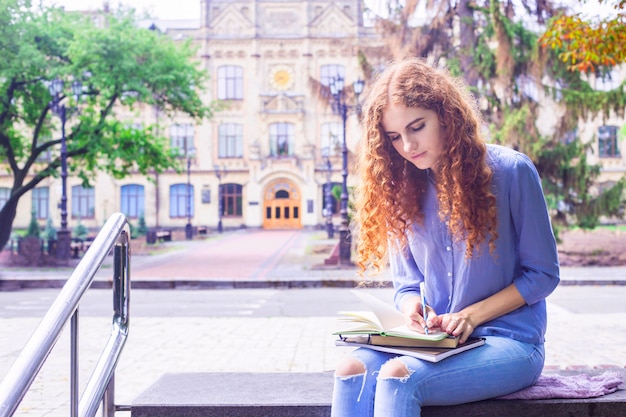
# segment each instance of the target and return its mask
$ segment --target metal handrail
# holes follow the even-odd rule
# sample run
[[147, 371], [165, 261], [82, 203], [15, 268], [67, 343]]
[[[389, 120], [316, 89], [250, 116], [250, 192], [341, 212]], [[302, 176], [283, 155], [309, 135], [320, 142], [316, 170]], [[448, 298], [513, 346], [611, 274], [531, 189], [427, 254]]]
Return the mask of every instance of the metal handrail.
[[[92, 417], [97, 411], [100, 401], [103, 400], [103, 416], [112, 416], [114, 412], [114, 372], [129, 330], [130, 276], [130, 229], [125, 216], [119, 212], [109, 218], [71, 275], [48, 311], [34, 332], [0, 385], [0, 417], [11, 417], [20, 404], [57, 341], [67, 321], [71, 318], [71, 416]], [[114, 254], [113, 301], [114, 307], [112, 332], [88, 382], [79, 403], [78, 401], [78, 308], [80, 300], [93, 281], [96, 273], [112, 249]]]

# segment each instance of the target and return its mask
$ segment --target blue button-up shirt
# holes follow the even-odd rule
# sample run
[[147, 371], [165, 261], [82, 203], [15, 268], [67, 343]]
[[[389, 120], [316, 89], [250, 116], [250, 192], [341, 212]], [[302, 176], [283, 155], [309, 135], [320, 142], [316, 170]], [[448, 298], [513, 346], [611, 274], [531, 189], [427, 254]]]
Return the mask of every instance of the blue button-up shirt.
[[512, 312], [482, 324], [475, 329], [472, 336], [499, 335], [530, 343], [543, 343], [547, 323], [545, 299], [559, 283], [559, 269], [557, 249], [538, 173], [531, 160], [523, 154], [502, 146], [488, 145], [488, 164], [493, 168], [492, 191], [496, 197], [498, 229], [495, 254], [490, 254], [487, 241], [482, 243], [478, 252], [470, 259], [465, 258], [465, 241], [454, 241], [445, 221], [440, 220], [435, 185], [432, 175], [423, 201], [424, 223], [413, 225], [407, 236], [409, 245], [399, 253], [390, 255], [390, 265], [393, 276], [396, 306], [400, 306], [406, 296], [419, 296], [419, 282], [425, 281], [427, 302], [439, 314], [459, 311], [468, 306], [486, 298], [514, 283], [526, 302], [524, 306]]

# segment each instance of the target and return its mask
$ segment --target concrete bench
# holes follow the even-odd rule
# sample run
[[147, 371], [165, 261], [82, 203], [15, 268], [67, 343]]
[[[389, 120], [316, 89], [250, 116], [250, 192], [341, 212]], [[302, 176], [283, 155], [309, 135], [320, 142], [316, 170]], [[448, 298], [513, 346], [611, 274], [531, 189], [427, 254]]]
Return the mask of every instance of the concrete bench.
[[[135, 399], [131, 405], [131, 417], [268, 417], [330, 417], [330, 406], [332, 394], [333, 372], [320, 373], [203, 373], [165, 374], [151, 387]], [[597, 398], [583, 399], [515, 400], [490, 400], [454, 406], [424, 407], [422, 417], [546, 417], [622, 417], [626, 416], [626, 390], [622, 389], [614, 393]], [[599, 370], [589, 370], [584, 373], [599, 373]], [[624, 368], [618, 370], [626, 377]]]

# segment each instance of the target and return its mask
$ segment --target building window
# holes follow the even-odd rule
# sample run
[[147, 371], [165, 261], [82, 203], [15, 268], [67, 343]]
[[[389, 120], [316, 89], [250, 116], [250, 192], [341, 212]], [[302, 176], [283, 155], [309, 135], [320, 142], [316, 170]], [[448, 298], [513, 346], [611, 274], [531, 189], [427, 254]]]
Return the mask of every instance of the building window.
[[2, 209], [9, 199], [10, 197], [10, 189], [5, 187], [0, 187], [0, 210]]
[[130, 218], [138, 218], [144, 214], [144, 186], [136, 184], [129, 184], [121, 187], [121, 212]]
[[223, 100], [243, 100], [243, 70], [241, 66], [237, 66], [228, 65], [218, 67], [218, 99]]
[[218, 131], [219, 140], [218, 153], [219, 158], [239, 158], [243, 157], [243, 127], [241, 124], [231, 123], [224, 123], [219, 126]]
[[37, 187], [32, 190], [32, 207], [35, 212], [36, 218], [41, 219], [47, 219], [49, 216], [49, 187]]
[[598, 139], [599, 157], [619, 157], [620, 155], [618, 144], [618, 137], [617, 133], [618, 129], [616, 126], [601, 126], [598, 130]]
[[222, 215], [228, 217], [242, 217], [242, 185], [229, 183], [220, 185], [220, 191], [221, 197]]
[[322, 123], [321, 128], [320, 149], [322, 157], [333, 156], [338, 155], [341, 150], [343, 134], [343, 126], [341, 123], [333, 122], [331, 123]]
[[82, 219], [95, 217], [95, 192], [94, 188], [85, 188], [81, 186], [73, 186], [72, 189], [71, 200], [72, 214], [72, 218], [77, 218]]
[[293, 155], [294, 139], [294, 125], [290, 123], [274, 123], [270, 125], [270, 147], [272, 156], [288, 156]]
[[325, 86], [329, 86], [334, 79], [340, 78], [345, 79], [345, 68], [343, 65], [333, 64], [328, 65], [322, 65], [320, 69], [320, 83]]
[[578, 128], [573, 128], [575, 129], [565, 132], [561, 139], [561, 143], [565, 144], [569, 144], [574, 142], [577, 140], [578, 134]]
[[186, 156], [194, 152], [194, 126], [190, 124], [175, 124], [170, 126], [170, 143], [172, 149], [177, 149], [179, 156]]
[[[188, 215], [193, 218], [194, 212], [194, 197], [193, 199], [194, 192], [193, 185], [189, 184], [175, 184], [170, 187], [170, 218], [186, 218]], [[189, 214], [187, 208], [189, 205]]]

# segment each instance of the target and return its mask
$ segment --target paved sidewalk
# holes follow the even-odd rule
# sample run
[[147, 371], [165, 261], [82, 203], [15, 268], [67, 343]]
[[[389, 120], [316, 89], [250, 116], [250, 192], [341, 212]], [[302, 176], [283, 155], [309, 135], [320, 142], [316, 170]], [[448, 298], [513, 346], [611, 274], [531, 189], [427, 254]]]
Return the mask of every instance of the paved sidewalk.
[[[324, 266], [324, 261], [336, 243], [337, 239], [327, 239], [324, 231], [314, 230], [280, 231], [240, 230], [211, 235], [208, 239], [162, 243], [153, 255], [133, 255], [131, 242], [131, 278], [135, 288], [172, 288], [285, 287], [336, 286], [353, 287], [360, 279], [355, 267]], [[28, 287], [61, 287], [71, 274], [72, 268], [3, 268], [0, 272], [0, 291]], [[562, 267], [561, 272], [562, 285], [626, 285], [626, 266], [618, 267]], [[107, 259], [96, 275], [96, 286], [106, 286], [112, 279], [111, 259]], [[389, 272], [385, 271], [375, 279], [384, 281], [390, 278]]]
[[[335, 317], [143, 317], [131, 316], [130, 334], [116, 372], [116, 404], [128, 404], [166, 372], [311, 372], [332, 371], [340, 358], [348, 354], [349, 349], [335, 347], [332, 332], [336, 327]], [[329, 241], [321, 231], [290, 231], [264, 232], [247, 230], [227, 233], [204, 240], [168, 243], [158, 256], [131, 256], [131, 276], [135, 287], [182, 287], [231, 288], [240, 285], [270, 287], [353, 286], [358, 278], [354, 268], [342, 269], [322, 266], [330, 248], [337, 241]], [[626, 363], [626, 314], [582, 314], [570, 312], [550, 303], [548, 298], [549, 325], [546, 353], [546, 368], [553, 369], [625, 367]], [[69, 325], [65, 330], [15, 416], [66, 417], [69, 413]], [[80, 317], [80, 384], [84, 386], [110, 332], [110, 317]], [[0, 380], [4, 376], [39, 322], [40, 318], [0, 318]], [[626, 282], [626, 267], [614, 268], [562, 268], [562, 284], [621, 285]], [[0, 283], [16, 285], [33, 284], [43, 286], [64, 282], [72, 270], [30, 270], [5, 268], [0, 273]], [[105, 263], [97, 276], [97, 281], [104, 284], [111, 279], [111, 267]], [[393, 291], [386, 287], [371, 291]]]

